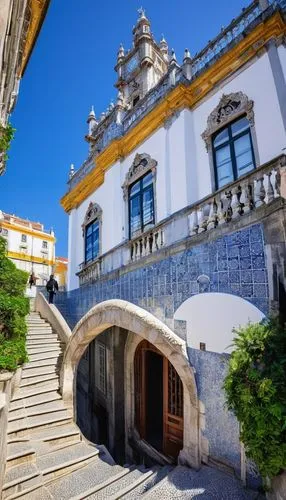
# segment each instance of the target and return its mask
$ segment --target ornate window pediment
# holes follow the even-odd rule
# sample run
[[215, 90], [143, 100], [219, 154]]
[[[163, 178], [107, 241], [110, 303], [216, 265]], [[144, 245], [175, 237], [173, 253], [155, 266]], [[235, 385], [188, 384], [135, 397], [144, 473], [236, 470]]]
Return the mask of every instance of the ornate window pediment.
[[131, 166], [126, 176], [124, 183], [122, 187], [124, 195], [124, 199], [127, 199], [129, 186], [139, 179], [141, 177], [151, 170], [154, 177], [156, 173], [157, 161], [151, 158], [151, 156], [145, 153], [141, 154], [137, 153]]
[[254, 102], [247, 97], [243, 92], [236, 92], [238, 93], [223, 94], [218, 105], [217, 106], [208, 117], [206, 130], [203, 132], [202, 137], [206, 144], [206, 149], [209, 150], [211, 146], [212, 136], [216, 131], [228, 123], [245, 113], [251, 126], [254, 126]]
[[97, 203], [93, 203], [91, 201], [86, 212], [84, 220], [82, 226], [82, 233], [84, 237], [85, 228], [88, 225], [96, 219], [98, 219], [100, 223], [101, 221], [102, 213], [102, 209]]

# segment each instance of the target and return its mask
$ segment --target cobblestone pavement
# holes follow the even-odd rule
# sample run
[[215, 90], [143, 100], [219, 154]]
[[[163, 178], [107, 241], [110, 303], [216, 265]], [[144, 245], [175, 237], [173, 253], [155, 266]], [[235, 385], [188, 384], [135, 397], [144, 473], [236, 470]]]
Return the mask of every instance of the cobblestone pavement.
[[166, 500], [183, 499], [210, 500], [252, 500], [256, 499], [263, 500], [264, 497], [255, 492], [245, 489], [240, 481], [228, 474], [221, 472], [216, 469], [204, 466], [197, 472], [186, 467], [178, 466], [161, 482], [147, 493], [146, 499], [162, 499]]

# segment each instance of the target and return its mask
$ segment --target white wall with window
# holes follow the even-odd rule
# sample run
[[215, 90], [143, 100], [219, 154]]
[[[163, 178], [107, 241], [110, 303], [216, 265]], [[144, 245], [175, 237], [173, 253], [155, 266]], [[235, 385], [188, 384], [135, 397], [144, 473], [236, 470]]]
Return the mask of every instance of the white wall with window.
[[[79, 266], [85, 259], [85, 240], [82, 233], [82, 225], [89, 203], [98, 203], [102, 210], [102, 224], [100, 232], [100, 255], [105, 253], [129, 238], [135, 236], [179, 210], [198, 201], [217, 189], [281, 154], [286, 145], [286, 136], [273, 75], [268, 54], [266, 53], [248, 63], [234, 75], [222, 83], [191, 110], [184, 108], [167, 119], [164, 127], [157, 130], [126, 157], [118, 161], [105, 172], [104, 183], [77, 208], [71, 211], [69, 227], [69, 289], [77, 288]], [[207, 126], [208, 118], [221, 101], [223, 95], [233, 94], [242, 93], [249, 101], [253, 101], [253, 124], [249, 123], [246, 113], [234, 114], [233, 118], [215, 130], [211, 138], [211, 148], [207, 152], [205, 140], [201, 137]], [[145, 153], [157, 161], [156, 174], [153, 184], [148, 176], [136, 180], [129, 190], [130, 198], [124, 199], [123, 186], [128, 172], [136, 155]], [[96, 237], [97, 231], [94, 226], [89, 241], [90, 248], [89, 261], [95, 258], [97, 254]], [[283, 67], [285, 60], [280, 46], [279, 51]]]

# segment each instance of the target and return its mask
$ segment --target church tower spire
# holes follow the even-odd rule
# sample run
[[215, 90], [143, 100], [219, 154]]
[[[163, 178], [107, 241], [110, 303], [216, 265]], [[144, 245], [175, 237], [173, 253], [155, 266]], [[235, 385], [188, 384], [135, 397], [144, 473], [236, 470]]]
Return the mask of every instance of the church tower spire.
[[120, 99], [122, 104], [125, 108], [130, 109], [136, 105], [152, 87], [154, 87], [161, 78], [168, 70], [168, 46], [165, 40], [161, 40], [160, 45], [156, 42], [151, 31], [151, 24], [146, 14], [145, 10], [141, 7], [139, 10], [139, 16], [133, 30], [133, 48], [129, 51], [125, 52], [121, 44], [117, 56], [117, 63], [115, 68], [118, 78], [115, 85], [120, 92]]

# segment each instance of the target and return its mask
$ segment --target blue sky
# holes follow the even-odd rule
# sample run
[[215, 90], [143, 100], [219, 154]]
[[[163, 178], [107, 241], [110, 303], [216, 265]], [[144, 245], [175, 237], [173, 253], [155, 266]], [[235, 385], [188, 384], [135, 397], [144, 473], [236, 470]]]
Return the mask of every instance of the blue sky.
[[[116, 94], [114, 84], [116, 77], [114, 69], [118, 47], [121, 41], [126, 49], [131, 47], [132, 29], [138, 15], [137, 10], [141, 5], [138, 1], [132, 0], [113, 1], [79, 0], [51, 0], [51, 5], [39, 38], [20, 87], [19, 100], [10, 121], [17, 130], [10, 152], [6, 175], [0, 178], [0, 208], [4, 211], [44, 223], [47, 229], [53, 226], [57, 239], [56, 255], [67, 256], [67, 232], [68, 218], [58, 202], [66, 190], [66, 183], [70, 162], [78, 168], [87, 154], [88, 146], [84, 139], [87, 129], [86, 118], [93, 103], [97, 115], [104, 111]], [[170, 48], [175, 49], [178, 61], [182, 60], [184, 50], [187, 46], [193, 55], [198, 51], [239, 13], [250, 2], [239, 0], [206, 0], [198, 2], [191, 0], [145, 0], [143, 4], [157, 40], [163, 32]]]

